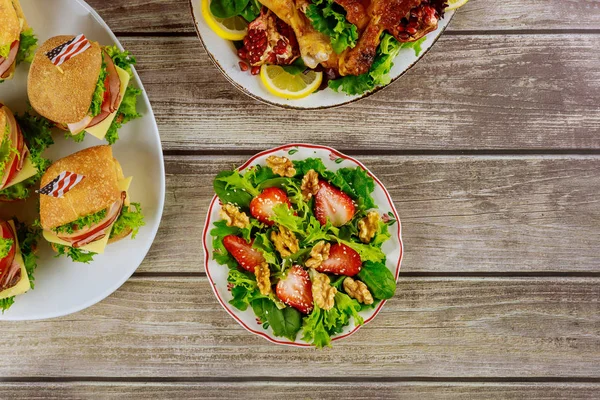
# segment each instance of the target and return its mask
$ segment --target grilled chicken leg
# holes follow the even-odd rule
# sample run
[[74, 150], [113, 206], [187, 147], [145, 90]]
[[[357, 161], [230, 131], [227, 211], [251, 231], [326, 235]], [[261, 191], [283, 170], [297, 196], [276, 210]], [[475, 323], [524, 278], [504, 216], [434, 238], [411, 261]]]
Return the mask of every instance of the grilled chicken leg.
[[329, 38], [323, 34], [315, 30], [310, 22], [301, 10], [302, 6], [306, 5], [305, 0], [258, 0], [273, 12], [294, 30], [299, 46], [302, 58], [307, 67], [312, 68], [317, 67], [320, 63], [328, 60], [333, 51]]
[[385, 30], [389, 30], [397, 26], [404, 17], [409, 13], [411, 9], [419, 5], [422, 0], [373, 0], [369, 8], [368, 13], [370, 20], [359, 40], [355, 48], [343, 52], [339, 63], [341, 75], [360, 75], [368, 72], [375, 58], [381, 35]]

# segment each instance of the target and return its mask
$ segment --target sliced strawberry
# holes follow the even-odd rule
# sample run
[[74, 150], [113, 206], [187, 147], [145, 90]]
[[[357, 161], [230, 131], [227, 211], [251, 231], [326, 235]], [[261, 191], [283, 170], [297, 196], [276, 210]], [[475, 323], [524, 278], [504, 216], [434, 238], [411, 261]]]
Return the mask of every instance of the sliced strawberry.
[[316, 217], [322, 225], [326, 224], [328, 219], [334, 226], [339, 227], [345, 224], [351, 220], [355, 213], [355, 207], [353, 201], [348, 195], [324, 181], [319, 181], [319, 190], [315, 196], [314, 211]]
[[298, 265], [295, 265], [289, 270], [286, 278], [278, 282], [276, 289], [276, 293], [279, 299], [288, 305], [295, 308], [305, 314], [309, 314], [313, 308], [312, 286], [308, 272]]
[[228, 252], [233, 256], [242, 268], [253, 273], [256, 266], [266, 261], [261, 252], [253, 248], [251, 243], [246, 242], [243, 238], [233, 235], [228, 235], [223, 238], [223, 243]]
[[285, 191], [275, 187], [266, 189], [252, 200], [250, 204], [250, 209], [251, 215], [260, 221], [268, 225], [273, 225], [274, 222], [271, 219], [274, 214], [273, 209], [274, 206], [280, 204], [287, 204], [291, 209], [291, 204]]
[[323, 262], [320, 266], [314, 269], [320, 272], [324, 272], [333, 273], [339, 275], [353, 276], [359, 273], [362, 266], [362, 262], [359, 254], [350, 247], [343, 244], [334, 244], [330, 247], [329, 258]]

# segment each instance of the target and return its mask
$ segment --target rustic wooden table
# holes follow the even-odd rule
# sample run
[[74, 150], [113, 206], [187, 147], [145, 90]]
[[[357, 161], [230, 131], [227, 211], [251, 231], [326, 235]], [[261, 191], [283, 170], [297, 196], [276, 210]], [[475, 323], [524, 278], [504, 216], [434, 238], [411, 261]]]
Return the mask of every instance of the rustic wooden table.
[[[138, 69], [156, 113], [166, 158], [167, 183], [166, 208], [155, 244], [136, 274], [117, 292], [99, 304], [75, 315], [48, 321], [2, 324], [0, 348], [0, 399], [36, 396], [134, 398], [352, 398], [599, 398], [600, 394], [600, 0], [473, 0], [459, 12], [439, 42], [404, 78], [368, 99], [336, 110], [312, 112], [288, 111], [265, 106], [238, 92], [212, 65], [195, 34], [187, 0], [88, 0], [118, 35], [124, 46], [138, 56]], [[211, 180], [218, 171], [240, 163], [257, 151], [290, 142], [310, 142], [332, 146], [359, 158], [381, 178], [391, 192], [402, 219], [406, 253], [396, 295], [373, 322], [353, 336], [323, 351], [276, 346], [245, 331], [221, 308], [210, 289], [204, 272], [200, 237], [211, 193]]]

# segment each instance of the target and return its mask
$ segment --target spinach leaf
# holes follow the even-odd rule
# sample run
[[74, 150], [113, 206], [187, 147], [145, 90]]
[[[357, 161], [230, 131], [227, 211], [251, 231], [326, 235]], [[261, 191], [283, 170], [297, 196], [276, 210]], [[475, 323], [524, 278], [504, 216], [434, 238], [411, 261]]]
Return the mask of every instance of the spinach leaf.
[[261, 8], [262, 8], [262, 4], [257, 0], [250, 0], [247, 5], [244, 9], [240, 14], [247, 22], [251, 22], [255, 20], [260, 14]]
[[224, 19], [236, 16], [240, 14], [247, 6], [250, 0], [212, 0], [210, 4], [210, 11], [215, 17]]
[[256, 314], [264, 325], [265, 321], [272, 329], [275, 336], [285, 337], [293, 341], [295, 341], [297, 334], [301, 327], [301, 313], [292, 307], [286, 307], [282, 309], [279, 309], [274, 302], [266, 298], [261, 298], [252, 301], [252, 307]]
[[[220, 200], [225, 204], [231, 203], [242, 208], [248, 208], [253, 197], [259, 193], [246, 179], [240, 175], [238, 171], [223, 171], [217, 175], [213, 183], [214, 189]], [[248, 187], [253, 190], [250, 194], [248, 190]]]
[[358, 276], [367, 286], [375, 298], [380, 299], [388, 299], [394, 296], [396, 288], [396, 282], [392, 273], [383, 263], [367, 261], [363, 265], [361, 270], [358, 275]]

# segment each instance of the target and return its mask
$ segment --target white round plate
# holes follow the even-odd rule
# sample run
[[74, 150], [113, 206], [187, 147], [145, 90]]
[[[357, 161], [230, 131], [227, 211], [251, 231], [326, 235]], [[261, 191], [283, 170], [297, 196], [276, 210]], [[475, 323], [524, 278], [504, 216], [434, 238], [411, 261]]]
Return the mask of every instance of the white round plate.
[[[105, 254], [95, 256], [94, 262], [89, 264], [74, 263], [65, 257], [55, 258], [49, 245], [44, 240], [40, 240], [38, 267], [35, 274], [35, 289], [16, 298], [15, 303], [4, 315], [0, 314], [0, 320], [34, 320], [64, 316], [84, 309], [104, 299], [120, 287], [133, 273], [142, 262], [155, 237], [162, 214], [165, 189], [163, 156], [158, 129], [145, 91], [138, 101], [138, 110], [143, 116], [124, 125], [119, 131], [120, 139], [113, 147], [114, 154], [121, 164], [125, 175], [134, 177], [129, 193], [133, 201], [142, 203], [146, 224], [135, 239], [127, 238], [109, 246]], [[105, 45], [115, 44], [122, 47], [110, 29], [92, 8], [82, 0], [21, 0], [25, 15], [38, 37], [40, 44], [52, 36], [83, 33], [90, 39]], [[0, 101], [16, 112], [24, 112], [27, 108], [26, 82], [29, 64], [22, 64], [17, 67], [14, 79], [0, 84]], [[54, 135], [55, 144], [43, 155], [50, 159], [55, 160], [85, 148], [107, 143], [88, 135], [83, 143], [78, 143], [65, 139], [61, 132]], [[31, 221], [36, 218], [38, 199], [34, 197], [25, 202], [0, 204], [0, 217], [7, 218], [14, 216]], [[134, 70], [133, 84], [143, 90], [139, 77]]]
[[[390, 195], [382, 183], [358, 160], [343, 154], [332, 148], [309, 144], [290, 144], [262, 152], [252, 157], [238, 169], [242, 171], [252, 166], [258, 165], [265, 166], [267, 157], [273, 155], [284, 156], [292, 160], [302, 160], [308, 158], [320, 158], [328, 169], [334, 171], [347, 167], [352, 168], [360, 166], [375, 180], [375, 189], [372, 195], [378, 207], [378, 211], [384, 219], [396, 219], [396, 223], [390, 226], [391, 239], [384, 243], [382, 250], [387, 256], [386, 265], [393, 275], [398, 279], [403, 252], [403, 245], [401, 237], [401, 223]], [[210, 205], [203, 233], [204, 256], [206, 272], [216, 297], [225, 310], [245, 329], [270, 341], [277, 344], [307, 347], [313, 346], [300, 339], [301, 332], [294, 343], [284, 338], [274, 336], [271, 328], [265, 329], [256, 321], [256, 316], [251, 308], [241, 311], [228, 303], [233, 298], [228, 289], [228, 267], [218, 264], [212, 257], [213, 252], [212, 239], [210, 232], [214, 227], [214, 223], [220, 220], [219, 213], [220, 206], [218, 197], [214, 196]], [[376, 308], [360, 312], [365, 324], [371, 321], [377, 315], [384, 305], [386, 301], [381, 301]], [[341, 333], [332, 337], [332, 342], [347, 337], [357, 331], [361, 326], [357, 327], [351, 322]]]
[[[365, 98], [383, 88], [379, 87], [370, 92], [358, 95], [352, 96], [336, 92], [328, 88], [312, 94], [303, 99], [289, 100], [275, 96], [266, 90], [259, 77], [251, 75], [248, 71], [241, 71], [239, 64], [240, 60], [232, 42], [221, 38], [207, 25], [201, 11], [201, 0], [190, 0], [191, 9], [198, 35], [211, 59], [215, 65], [233, 85], [246, 94], [260, 101], [276, 106], [298, 109], [315, 109], [335, 107]], [[402, 49], [394, 61], [394, 65], [390, 73], [393, 82], [405, 73], [426, 54], [429, 49], [437, 40], [446, 28], [456, 11], [448, 11], [439, 23], [438, 29], [428, 34], [422, 45], [422, 51], [417, 57], [413, 49]]]

